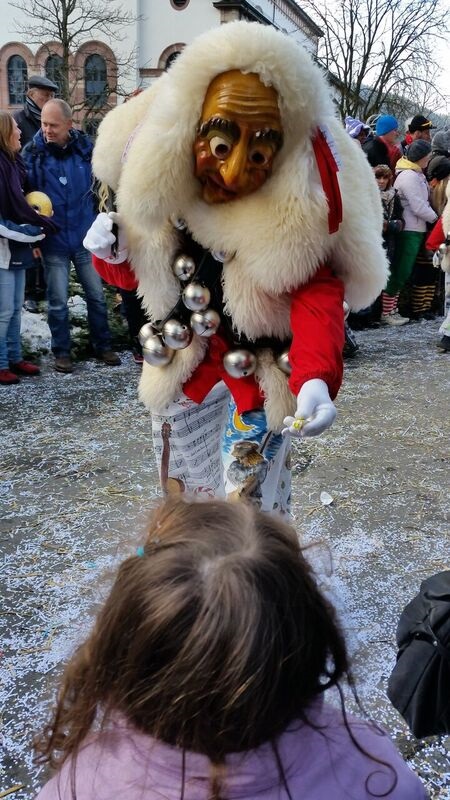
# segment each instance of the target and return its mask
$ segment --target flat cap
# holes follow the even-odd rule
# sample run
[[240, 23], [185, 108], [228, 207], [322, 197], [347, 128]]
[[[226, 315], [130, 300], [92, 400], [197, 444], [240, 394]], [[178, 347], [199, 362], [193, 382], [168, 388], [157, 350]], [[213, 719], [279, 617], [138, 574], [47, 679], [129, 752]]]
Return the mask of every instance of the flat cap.
[[59, 88], [56, 84], [47, 78], [43, 76], [39, 75], [31, 75], [28, 80], [28, 88], [37, 88], [57, 92]]

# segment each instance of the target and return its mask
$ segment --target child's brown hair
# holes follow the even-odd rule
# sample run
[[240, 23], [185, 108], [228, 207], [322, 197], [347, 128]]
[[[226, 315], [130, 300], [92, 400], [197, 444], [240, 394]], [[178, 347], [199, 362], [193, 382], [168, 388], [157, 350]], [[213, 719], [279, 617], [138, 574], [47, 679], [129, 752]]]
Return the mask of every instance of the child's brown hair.
[[387, 178], [388, 180], [387, 187], [391, 187], [393, 183], [394, 176], [392, 171], [388, 165], [384, 164], [380, 164], [372, 168], [376, 179], [381, 178]]
[[346, 647], [332, 608], [319, 591], [311, 570], [301, 551], [295, 530], [277, 517], [261, 513], [250, 505], [222, 501], [192, 502], [172, 498], [155, 510], [143, 556], [135, 555], [121, 564], [114, 584], [92, 632], [66, 667], [53, 719], [39, 739], [36, 748], [42, 760], [56, 766], [74, 753], [99, 717], [104, 723], [113, 712], [122, 713], [136, 728], [171, 745], [206, 754], [215, 765], [221, 763], [228, 752], [248, 750], [273, 739], [295, 718], [302, 718], [307, 705], [328, 686], [335, 684], [348, 670]]

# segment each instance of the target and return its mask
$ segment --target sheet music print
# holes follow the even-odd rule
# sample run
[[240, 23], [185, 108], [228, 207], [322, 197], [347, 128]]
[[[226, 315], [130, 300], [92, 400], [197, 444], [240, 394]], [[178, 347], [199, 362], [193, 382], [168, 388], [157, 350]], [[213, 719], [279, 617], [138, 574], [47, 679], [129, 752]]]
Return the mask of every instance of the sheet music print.
[[223, 470], [221, 454], [222, 433], [224, 428], [229, 397], [228, 390], [224, 387], [211, 393], [202, 404], [198, 405], [184, 396], [167, 408], [164, 415], [153, 414], [152, 418], [154, 447], [157, 461], [160, 465], [160, 480], [164, 493], [170, 493], [184, 491], [196, 494], [208, 494], [212, 496], [224, 496]]
[[265, 511], [275, 510], [282, 514], [290, 514], [290, 486], [289, 439], [268, 431], [264, 411], [253, 411], [239, 415], [226, 387], [222, 384], [216, 386], [199, 406], [184, 395], [165, 409], [165, 414], [152, 414], [153, 440], [156, 458], [160, 466], [160, 480], [163, 491], [167, 494], [183, 492], [236, 499], [249, 499]]

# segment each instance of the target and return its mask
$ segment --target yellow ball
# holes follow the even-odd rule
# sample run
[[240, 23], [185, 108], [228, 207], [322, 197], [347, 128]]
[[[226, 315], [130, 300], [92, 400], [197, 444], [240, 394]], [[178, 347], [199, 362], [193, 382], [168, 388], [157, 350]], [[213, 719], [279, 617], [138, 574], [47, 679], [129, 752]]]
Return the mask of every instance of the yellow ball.
[[51, 200], [45, 193], [37, 191], [29, 192], [25, 197], [25, 199], [30, 206], [39, 214], [46, 217], [50, 217], [53, 216], [53, 211], [52, 204]]

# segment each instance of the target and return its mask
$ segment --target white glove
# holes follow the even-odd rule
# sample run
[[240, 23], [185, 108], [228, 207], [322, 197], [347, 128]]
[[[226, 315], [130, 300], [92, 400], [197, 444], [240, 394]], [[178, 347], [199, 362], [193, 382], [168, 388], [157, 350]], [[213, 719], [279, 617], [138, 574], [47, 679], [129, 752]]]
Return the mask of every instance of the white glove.
[[285, 428], [281, 431], [283, 435], [290, 434], [295, 437], [305, 437], [318, 435], [331, 426], [336, 417], [336, 409], [330, 398], [327, 385], [322, 379], [311, 379], [302, 386], [297, 398], [297, 406], [295, 417], [289, 416], [284, 419]]
[[120, 219], [120, 215], [115, 212], [100, 212], [87, 232], [82, 245], [88, 250], [99, 258], [113, 264], [123, 263], [126, 260], [128, 255], [125, 237], [123, 230], [119, 230], [118, 237], [118, 248], [115, 256], [112, 255], [112, 246], [116, 241], [116, 237], [112, 232], [113, 223], [119, 225]]
[[442, 260], [442, 256], [440, 252], [439, 251], [435, 251], [432, 259], [433, 267], [440, 269]]

